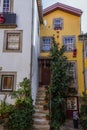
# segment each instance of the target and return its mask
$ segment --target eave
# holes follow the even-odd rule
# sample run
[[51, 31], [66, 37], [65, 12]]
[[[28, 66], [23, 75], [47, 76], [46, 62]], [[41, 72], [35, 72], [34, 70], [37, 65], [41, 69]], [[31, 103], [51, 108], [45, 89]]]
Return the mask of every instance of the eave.
[[42, 4], [42, 0], [37, 0], [38, 11], [39, 15], [40, 23], [43, 23], [43, 9]]
[[82, 12], [82, 10], [76, 8], [63, 4], [62, 4], [58, 2], [44, 9], [43, 15], [45, 16], [46, 15], [57, 10], [61, 10], [65, 12], [67, 12], [74, 15], [79, 16], [81, 16]]

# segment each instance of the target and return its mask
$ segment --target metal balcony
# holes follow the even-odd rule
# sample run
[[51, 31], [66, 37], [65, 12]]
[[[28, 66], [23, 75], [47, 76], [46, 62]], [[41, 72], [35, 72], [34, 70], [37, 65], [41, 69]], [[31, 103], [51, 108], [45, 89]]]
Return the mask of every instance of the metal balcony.
[[0, 13], [0, 28], [16, 28], [17, 27], [16, 20], [16, 14], [14, 13]]

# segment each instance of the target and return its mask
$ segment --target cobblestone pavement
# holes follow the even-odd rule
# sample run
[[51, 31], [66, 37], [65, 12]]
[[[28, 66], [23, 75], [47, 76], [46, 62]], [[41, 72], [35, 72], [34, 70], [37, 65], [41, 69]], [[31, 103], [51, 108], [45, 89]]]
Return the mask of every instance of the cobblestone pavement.
[[81, 126], [80, 125], [79, 123], [78, 129], [75, 129], [73, 124], [73, 120], [66, 120], [66, 123], [65, 121], [64, 125], [61, 126], [61, 130], [83, 130]]

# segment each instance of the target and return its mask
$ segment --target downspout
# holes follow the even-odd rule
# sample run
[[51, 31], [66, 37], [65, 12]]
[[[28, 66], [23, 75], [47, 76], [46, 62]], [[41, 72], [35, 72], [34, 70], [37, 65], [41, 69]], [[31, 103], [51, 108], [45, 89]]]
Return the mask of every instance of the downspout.
[[84, 53], [84, 49], [85, 39], [83, 34], [83, 69], [84, 81], [84, 93], [86, 93], [86, 88], [85, 75], [85, 60]]
[[32, 14], [31, 27], [32, 25], [31, 30], [31, 57], [30, 70], [30, 81], [32, 84], [32, 67], [33, 55], [33, 38], [34, 26], [33, 17], [34, 19], [34, 0], [32, 0]]

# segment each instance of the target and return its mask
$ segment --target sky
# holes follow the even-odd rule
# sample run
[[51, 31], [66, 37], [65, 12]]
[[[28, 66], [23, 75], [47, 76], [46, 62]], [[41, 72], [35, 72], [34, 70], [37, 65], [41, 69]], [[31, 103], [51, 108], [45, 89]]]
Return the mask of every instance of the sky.
[[43, 9], [53, 4], [58, 2], [61, 3], [74, 7], [82, 10], [83, 12], [82, 16], [81, 17], [81, 30], [83, 33], [87, 33], [87, 0], [42, 0], [43, 5]]

